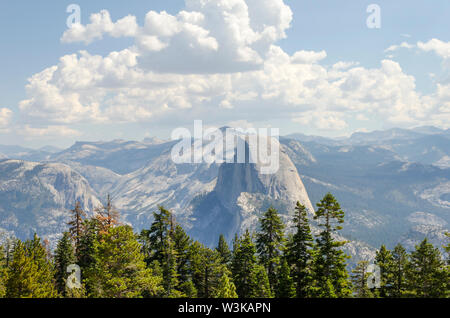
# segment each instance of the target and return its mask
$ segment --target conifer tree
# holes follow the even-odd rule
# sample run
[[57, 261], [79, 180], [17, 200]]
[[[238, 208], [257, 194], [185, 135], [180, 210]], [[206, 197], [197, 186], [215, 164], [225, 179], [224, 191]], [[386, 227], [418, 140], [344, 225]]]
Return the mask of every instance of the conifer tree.
[[222, 260], [219, 253], [215, 250], [212, 250], [195, 241], [192, 246], [191, 259], [191, 266], [192, 278], [198, 293], [198, 297], [205, 298], [214, 297], [215, 291], [219, 283], [220, 278], [223, 274], [224, 265], [220, 264]]
[[284, 224], [278, 215], [277, 210], [271, 207], [263, 214], [263, 216], [260, 220], [260, 230], [256, 236], [256, 244], [257, 250], [261, 264], [263, 265], [267, 272], [271, 289], [273, 291], [276, 285], [277, 279], [277, 268], [280, 263], [280, 259], [284, 249]]
[[394, 284], [393, 279], [393, 270], [394, 262], [392, 252], [387, 249], [385, 245], [382, 245], [378, 251], [376, 252], [375, 263], [377, 265], [380, 267], [380, 287], [377, 292], [378, 296], [383, 298], [390, 297], [392, 293], [392, 288]]
[[273, 296], [272, 288], [271, 288], [267, 272], [264, 266], [259, 264], [255, 264], [250, 274], [251, 290], [250, 298], [272, 298]]
[[176, 224], [172, 236], [175, 252], [176, 250], [176, 256], [177, 270], [179, 278], [179, 284], [182, 285], [190, 280], [189, 270], [190, 248], [192, 242], [191, 238], [187, 235], [182, 227], [178, 224]]
[[106, 206], [104, 205], [95, 209], [95, 217], [99, 223], [99, 234], [106, 234], [110, 228], [119, 225], [119, 221], [120, 215], [118, 211], [113, 206], [111, 197], [108, 193]]
[[148, 264], [152, 263], [154, 261], [158, 261], [161, 265], [165, 259], [165, 250], [167, 246], [167, 241], [169, 234], [171, 222], [171, 213], [163, 207], [161, 205], [158, 209], [158, 212], [153, 212], [154, 221], [153, 221], [149, 230], [144, 230], [141, 232], [140, 239], [143, 245], [143, 248], [146, 255], [146, 260]]
[[409, 258], [407, 252], [401, 244], [397, 244], [394, 248], [392, 252], [393, 259], [392, 274], [392, 297], [397, 298], [404, 296], [407, 290], [406, 277], [407, 269], [409, 265]]
[[86, 214], [81, 207], [81, 205], [79, 201], [77, 201], [75, 206], [73, 210], [71, 210], [72, 216], [71, 214], [71, 219], [68, 223], [69, 228], [69, 232], [71, 236], [75, 243], [75, 247], [79, 246], [79, 241], [82, 233], [84, 229], [84, 219], [86, 218]]
[[0, 298], [1, 298], [5, 297], [6, 293], [7, 270], [6, 252], [4, 247], [2, 244], [0, 247]]
[[35, 235], [33, 240], [24, 242], [17, 241], [14, 247], [12, 259], [9, 265], [8, 269], [6, 287], [6, 297], [11, 298], [52, 298], [58, 296], [53, 284], [53, 274], [52, 267], [46, 256], [46, 252], [39, 238]]
[[254, 296], [254, 288], [258, 283], [255, 277], [256, 272], [255, 267], [257, 266], [256, 249], [249, 231], [247, 230], [242, 238], [235, 240], [233, 258], [231, 267], [233, 276], [233, 281], [236, 287], [236, 290], [240, 298], [248, 298]]
[[146, 267], [144, 260], [144, 256], [141, 252], [141, 247], [131, 227], [127, 226], [110, 227], [107, 233], [103, 234], [102, 239], [95, 242], [95, 251], [96, 265], [94, 274], [97, 282], [96, 289], [92, 291], [91, 295], [95, 297], [119, 298], [142, 297], [153, 297], [161, 294], [162, 290], [161, 285], [161, 278], [154, 275], [152, 271]]
[[297, 202], [295, 209], [295, 214], [293, 220], [293, 226], [295, 229], [294, 235], [289, 239], [287, 247], [287, 259], [292, 269], [291, 273], [296, 289], [296, 296], [299, 298], [304, 298], [310, 296], [310, 290], [312, 279], [311, 264], [312, 260], [311, 249], [313, 245], [313, 239], [307, 216], [306, 207]]
[[238, 298], [237, 291], [236, 293], [236, 288], [230, 277], [231, 273], [230, 272], [226, 266], [222, 264], [220, 267], [219, 271], [220, 275], [217, 286], [216, 287], [213, 292], [213, 297], [216, 298]]
[[352, 271], [351, 279], [353, 284], [353, 287], [356, 297], [361, 298], [370, 298], [374, 296], [368, 286], [367, 281], [370, 275], [368, 271], [369, 262], [364, 260], [363, 261], [359, 261], [357, 265]]
[[276, 292], [276, 297], [279, 298], [292, 298], [296, 296], [296, 291], [294, 283], [294, 280], [292, 279], [290, 269], [287, 261], [286, 258], [283, 258], [280, 269], [278, 274], [278, 278]]
[[171, 227], [167, 236], [164, 243], [163, 248], [162, 255], [163, 259], [161, 264], [163, 276], [163, 284], [165, 291], [166, 297], [180, 297], [182, 296], [180, 292], [177, 288], [179, 284], [179, 274], [177, 270], [177, 254], [174, 243], [172, 238], [173, 236], [172, 227]]
[[224, 264], [229, 264], [231, 260], [232, 254], [227, 243], [223, 234], [221, 234], [219, 238], [218, 246], [217, 246], [216, 250], [219, 254], [221, 258], [221, 263]]
[[62, 237], [58, 242], [54, 257], [55, 261], [55, 274], [56, 288], [60, 294], [66, 296], [66, 283], [67, 277], [71, 274], [67, 272], [68, 266], [76, 263], [76, 259], [69, 232], [65, 232]]
[[444, 269], [444, 265], [441, 254], [438, 248], [436, 248], [425, 238], [420, 244], [416, 246], [410, 257], [410, 261], [407, 274], [408, 278], [409, 291], [412, 296], [423, 298], [438, 297], [445, 297], [447, 292], [448, 276]]
[[346, 269], [346, 259], [349, 257], [340, 249], [347, 242], [340, 242], [335, 240], [333, 236], [339, 232], [342, 228], [341, 224], [344, 222], [344, 214], [339, 204], [332, 194], [328, 193], [317, 205], [318, 209], [315, 214], [314, 219], [318, 221], [318, 226], [322, 229], [316, 240], [316, 247], [314, 263], [314, 292], [315, 296], [320, 297], [346, 297], [351, 295], [351, 290], [348, 278], [348, 273]]

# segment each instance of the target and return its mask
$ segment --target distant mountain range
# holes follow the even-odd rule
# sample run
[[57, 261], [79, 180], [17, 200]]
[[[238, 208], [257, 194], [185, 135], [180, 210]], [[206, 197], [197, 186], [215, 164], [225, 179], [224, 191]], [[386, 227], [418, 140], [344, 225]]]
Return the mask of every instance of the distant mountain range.
[[444, 232], [448, 231], [450, 218], [450, 132], [433, 127], [422, 127], [411, 130], [401, 129], [354, 134], [348, 138], [334, 139], [296, 134], [280, 138], [280, 170], [275, 175], [260, 175], [257, 164], [174, 164], [169, 155], [175, 142], [149, 138], [141, 142], [117, 140], [109, 142], [79, 142], [64, 150], [47, 147], [35, 150], [14, 146], [0, 146], [0, 231], [15, 235], [20, 238], [28, 238], [35, 232], [52, 240], [66, 228], [68, 211], [78, 199], [90, 213], [110, 193], [116, 206], [122, 213], [123, 221], [131, 224], [138, 230], [149, 226], [152, 220], [152, 212], [161, 204], [173, 211], [178, 221], [184, 225], [192, 236], [208, 245], [215, 245], [218, 235], [222, 232], [229, 239], [246, 228], [255, 229], [260, 214], [271, 205], [278, 209], [288, 225], [295, 201], [300, 200], [312, 214], [315, 204], [329, 191], [336, 196], [346, 214], [343, 235], [352, 242], [346, 248], [355, 260], [373, 257], [374, 249], [385, 243], [390, 247], [399, 242], [410, 248], [427, 235], [434, 244], [441, 246], [444, 242]]

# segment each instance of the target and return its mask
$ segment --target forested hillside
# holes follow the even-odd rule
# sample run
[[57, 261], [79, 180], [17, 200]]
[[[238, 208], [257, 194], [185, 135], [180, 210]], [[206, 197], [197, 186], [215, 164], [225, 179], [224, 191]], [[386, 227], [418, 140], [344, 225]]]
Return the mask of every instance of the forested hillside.
[[375, 262], [380, 270], [380, 276], [372, 275], [369, 262], [362, 260], [349, 273], [347, 264], [349, 257], [342, 250], [347, 242], [336, 239], [344, 223], [344, 212], [332, 194], [328, 193], [318, 204], [313, 217], [320, 229], [320, 233], [312, 234], [306, 206], [299, 203], [293, 208], [294, 218], [289, 232], [275, 208], [270, 208], [262, 214], [257, 231], [252, 233], [247, 230], [243, 235], [235, 237], [230, 248], [223, 235], [217, 237], [218, 243], [216, 249], [211, 249], [190, 238], [168, 210], [161, 206], [154, 214], [154, 220], [150, 227], [136, 234], [132, 227], [119, 223], [119, 213], [114, 207], [109, 197], [105, 205], [96, 209], [93, 217], [87, 217], [80, 204], [76, 203], [71, 215], [68, 232], [63, 233], [54, 251], [50, 250], [48, 242], [36, 236], [24, 242], [17, 239], [9, 239], [1, 246], [0, 261], [0, 296], [11, 298], [52, 298], [56, 297], [79, 298], [139, 298], [143, 297], [198, 298], [277, 298], [408, 297], [449, 297], [449, 262], [450, 244], [445, 245], [446, 255], [441, 255], [440, 250], [425, 239], [409, 254], [399, 243], [393, 250], [388, 250], [383, 244], [377, 252]]

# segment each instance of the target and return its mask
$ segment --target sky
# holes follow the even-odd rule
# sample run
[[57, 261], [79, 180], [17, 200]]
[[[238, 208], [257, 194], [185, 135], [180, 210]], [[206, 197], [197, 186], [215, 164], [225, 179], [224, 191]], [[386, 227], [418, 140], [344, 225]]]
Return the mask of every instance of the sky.
[[[357, 0], [347, 1], [323, 0], [227, 0], [115, 1], [97, 0], [47, 1], [3, 0], [0, 4], [0, 37], [2, 41], [0, 55], [0, 144], [12, 144], [38, 148], [45, 145], [68, 147], [76, 141], [124, 139], [140, 140], [152, 136], [167, 138], [175, 128], [184, 127], [192, 130], [194, 120], [202, 120], [205, 126], [225, 126], [265, 128], [280, 128], [280, 134], [301, 133], [333, 137], [349, 135], [354, 132], [402, 127], [407, 128], [425, 125], [449, 128], [450, 114], [450, 1], [434, 0], [432, 6], [424, 1]], [[80, 20], [69, 28], [66, 21], [74, 16], [66, 8], [75, 3], [80, 9]]]

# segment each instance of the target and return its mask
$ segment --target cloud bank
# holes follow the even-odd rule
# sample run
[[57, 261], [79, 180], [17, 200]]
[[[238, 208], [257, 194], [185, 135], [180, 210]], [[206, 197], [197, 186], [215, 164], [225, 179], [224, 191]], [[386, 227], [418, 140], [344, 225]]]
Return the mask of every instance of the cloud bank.
[[[253, 121], [272, 119], [287, 120], [320, 130], [342, 131], [359, 122], [364, 123], [368, 120], [382, 121], [389, 125], [425, 125], [449, 126], [450, 118], [450, 85], [438, 82], [434, 94], [424, 95], [417, 91], [414, 77], [405, 73], [399, 63], [390, 59], [381, 60], [377, 68], [366, 68], [353, 61], [341, 61], [332, 65], [326, 65], [327, 52], [302, 50], [289, 55], [276, 43], [285, 38], [293, 18], [291, 9], [281, 0], [186, 0], [186, 9], [176, 14], [151, 11], [146, 14], [143, 25], [138, 25], [134, 16], [129, 15], [113, 22], [107, 10], [92, 15], [88, 25], [76, 25], [61, 36], [62, 43], [83, 43], [87, 45], [107, 37], [132, 37], [135, 44], [120, 51], [114, 51], [104, 56], [94, 55], [85, 50], [61, 57], [58, 63], [31, 77], [26, 87], [27, 98], [20, 102], [19, 109], [28, 124], [38, 123], [61, 128], [76, 123], [156, 123], [160, 121], [172, 121], [177, 124], [192, 123], [192, 119], [207, 119], [212, 122]], [[389, 47], [385, 52], [392, 52], [402, 48], [415, 48], [436, 54], [443, 59], [450, 59], [450, 43], [433, 39], [413, 45], [405, 42]], [[6, 120], [7, 114], [0, 112], [0, 126]]]

